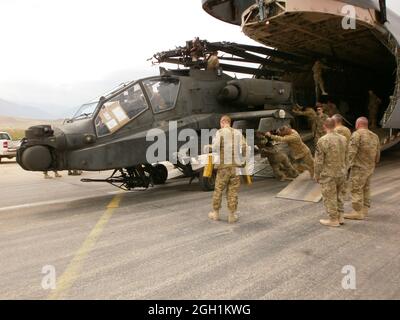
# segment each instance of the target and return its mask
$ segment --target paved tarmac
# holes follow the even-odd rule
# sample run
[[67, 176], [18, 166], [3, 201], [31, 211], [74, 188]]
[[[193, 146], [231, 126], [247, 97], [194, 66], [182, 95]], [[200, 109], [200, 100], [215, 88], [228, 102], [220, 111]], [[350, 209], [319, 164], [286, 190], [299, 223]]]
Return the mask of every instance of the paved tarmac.
[[[228, 225], [225, 221], [214, 222], [207, 220], [212, 194], [202, 192], [196, 182], [189, 187], [187, 179], [176, 181], [145, 191], [121, 193], [109, 185], [80, 183], [80, 177], [68, 177], [65, 172], [62, 179], [43, 180], [43, 174], [25, 172], [11, 161], [0, 164], [0, 299], [400, 299], [400, 213], [399, 209], [400, 187], [400, 148], [385, 153], [373, 180], [373, 207], [368, 220], [364, 222], [349, 222], [341, 229], [332, 229], [320, 226], [318, 221], [325, 216], [322, 204], [317, 204], [279, 199], [274, 196], [288, 184], [269, 179], [257, 179], [252, 187], [243, 186], [240, 197], [241, 221], [236, 225]], [[341, 272], [355, 269], [355, 290], [345, 290], [342, 285], [345, 274]], [[106, 177], [106, 173], [84, 173], [84, 178]], [[50, 290], [53, 272], [55, 272], [56, 289]]]

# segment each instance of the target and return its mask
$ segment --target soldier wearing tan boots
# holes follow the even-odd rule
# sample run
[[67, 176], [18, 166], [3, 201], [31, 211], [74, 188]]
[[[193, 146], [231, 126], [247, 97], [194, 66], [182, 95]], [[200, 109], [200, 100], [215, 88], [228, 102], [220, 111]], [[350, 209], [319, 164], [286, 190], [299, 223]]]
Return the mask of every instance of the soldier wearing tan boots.
[[338, 227], [344, 223], [344, 200], [343, 198], [346, 178], [347, 160], [347, 143], [346, 139], [335, 131], [335, 122], [331, 117], [325, 121], [324, 126], [326, 133], [318, 142], [315, 157], [315, 179], [321, 186], [324, 204], [330, 219], [319, 220], [322, 225], [332, 227]]
[[231, 127], [231, 118], [227, 116], [223, 116], [220, 121], [221, 128], [217, 133], [212, 146], [213, 152], [219, 155], [219, 160], [216, 166], [217, 168], [217, 175], [215, 185], [215, 189], [213, 197], [213, 211], [209, 213], [209, 219], [216, 221], [220, 220], [220, 212], [223, 192], [226, 188], [227, 202], [229, 212], [228, 223], [236, 223], [239, 218], [237, 214], [238, 202], [238, 195], [241, 183], [240, 177], [237, 172], [238, 168], [244, 167], [245, 163], [242, 158], [246, 155], [247, 145], [245, 140], [241, 132]]
[[367, 217], [369, 208], [371, 207], [370, 192], [370, 188], [371, 178], [375, 170], [376, 164], [378, 164], [380, 160], [380, 144], [379, 137], [374, 133], [368, 129], [368, 119], [364, 117], [357, 119], [356, 126], [357, 131], [354, 132], [351, 138], [349, 148], [349, 167], [351, 171], [350, 178], [352, 186], [352, 202], [353, 212], [344, 215], [346, 219], [357, 220], [363, 220]]
[[295, 130], [285, 126], [278, 130], [278, 135], [272, 135], [270, 132], [265, 135], [272, 140], [278, 142], [288, 143], [287, 144], [290, 150], [290, 155], [293, 162], [294, 167], [299, 173], [303, 173], [305, 171], [309, 171], [312, 179], [314, 175], [314, 161], [310, 150], [307, 146], [303, 141], [299, 133]]

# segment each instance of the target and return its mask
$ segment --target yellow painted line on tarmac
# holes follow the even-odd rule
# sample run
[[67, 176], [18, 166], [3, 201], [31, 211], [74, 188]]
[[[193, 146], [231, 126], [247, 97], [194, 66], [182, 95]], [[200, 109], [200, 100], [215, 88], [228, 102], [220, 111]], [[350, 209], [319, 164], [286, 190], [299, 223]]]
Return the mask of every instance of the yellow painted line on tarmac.
[[123, 194], [121, 193], [115, 196], [107, 206], [107, 209], [98, 221], [82, 245], [76, 253], [74, 257], [67, 267], [63, 274], [58, 278], [56, 283], [57, 285], [55, 290], [49, 295], [48, 299], [53, 300], [62, 299], [68, 292], [78, 278], [83, 267], [85, 261], [90, 252], [92, 251], [95, 246], [105, 227], [111, 218], [115, 210], [119, 207]]

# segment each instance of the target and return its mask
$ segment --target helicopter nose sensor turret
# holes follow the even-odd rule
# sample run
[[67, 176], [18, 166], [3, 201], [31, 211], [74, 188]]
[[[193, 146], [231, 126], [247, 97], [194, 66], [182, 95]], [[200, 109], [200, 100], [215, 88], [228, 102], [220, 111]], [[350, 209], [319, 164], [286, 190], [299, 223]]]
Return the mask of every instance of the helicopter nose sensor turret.
[[29, 171], [45, 171], [56, 168], [56, 159], [54, 150], [60, 150], [65, 148], [65, 138], [63, 133], [61, 130], [55, 129], [48, 125], [43, 125], [39, 126], [35, 126], [30, 128], [26, 131], [26, 135], [17, 154], [17, 161], [22, 168]]
[[52, 158], [50, 150], [47, 146], [38, 145], [37, 146], [33, 146], [26, 149], [22, 154], [20, 164], [22, 166], [28, 170], [33, 171], [47, 171], [51, 167], [52, 163]]

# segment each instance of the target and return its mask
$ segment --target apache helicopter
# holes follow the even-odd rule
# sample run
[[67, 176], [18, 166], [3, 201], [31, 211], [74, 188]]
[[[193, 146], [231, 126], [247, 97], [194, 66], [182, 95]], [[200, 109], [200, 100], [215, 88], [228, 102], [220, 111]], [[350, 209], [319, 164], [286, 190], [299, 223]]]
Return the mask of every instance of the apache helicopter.
[[[160, 128], [168, 135], [168, 121], [178, 121], [178, 131], [189, 128], [197, 130], [217, 128], [221, 114], [229, 114], [235, 122], [233, 126], [244, 129], [249, 128], [262, 131], [271, 131], [290, 123], [302, 128], [298, 118], [294, 119], [290, 112], [296, 102], [302, 105], [314, 105], [318, 99], [311, 69], [318, 59], [329, 69], [323, 73], [329, 93], [327, 98], [339, 103], [339, 110], [352, 123], [357, 117], [368, 115], [368, 91], [372, 90], [382, 97], [386, 110], [382, 110], [382, 128], [375, 130], [380, 136], [383, 149], [392, 147], [400, 141], [400, 133], [395, 129], [400, 128], [400, 46], [400, 18], [386, 7], [385, 0], [202, 0], [203, 8], [213, 16], [223, 21], [240, 25], [246, 35], [264, 45], [263, 47], [228, 43], [212, 43], [201, 41], [201, 59], [192, 59], [193, 41], [180, 48], [156, 54], [153, 58], [159, 63], [172, 63], [183, 65], [186, 69], [170, 70], [160, 69], [160, 76], [130, 82], [99, 99], [82, 107], [74, 118], [61, 127], [40, 126], [29, 128], [16, 160], [24, 169], [33, 171], [56, 170], [84, 170], [89, 171], [114, 170], [113, 175], [104, 181], [125, 189], [146, 188], [150, 185], [164, 183], [168, 175], [166, 167], [160, 163], [147, 163], [145, 153], [151, 143], [146, 140], [146, 133], [153, 128]], [[188, 178], [199, 177], [203, 188], [209, 190], [213, 188], [213, 178], [206, 179], [189, 165], [178, 161], [176, 165]], [[218, 58], [222, 61], [219, 72], [206, 70], [206, 56], [216, 51], [223, 52]], [[343, 9], [347, 4], [354, 5], [356, 28], [344, 28], [342, 23], [348, 13]], [[242, 73], [252, 75], [251, 79], [236, 79], [225, 72]], [[165, 102], [161, 109], [156, 100], [160, 94]], [[166, 162], [176, 155], [167, 153]], [[260, 67], [250, 67], [244, 63], [256, 64]]]
[[[221, 115], [228, 114], [233, 119], [235, 128], [271, 131], [289, 123], [293, 118], [289, 112], [293, 106], [292, 83], [273, 79], [275, 72], [285, 70], [296, 70], [298, 63], [297, 56], [261, 47], [252, 47], [230, 43], [210, 43], [206, 41], [200, 41], [200, 59], [194, 60], [190, 53], [194, 41], [188, 41], [185, 46], [173, 50], [155, 54], [153, 58], [155, 63], [175, 63], [187, 68], [175, 70], [160, 69], [160, 75], [126, 83], [111, 92], [81, 107], [74, 117], [58, 128], [44, 125], [29, 128], [17, 156], [17, 161], [22, 168], [29, 171], [66, 170], [100, 171], [114, 170], [109, 178], [102, 180], [81, 180], [85, 182], [106, 182], [126, 190], [137, 188], [147, 188], [152, 185], [165, 183], [169, 172], [163, 162], [149, 163], [146, 158], [146, 152], [153, 142], [145, 138], [150, 129], [159, 128], [168, 139], [170, 121], [176, 121], [178, 133], [185, 129], [194, 129], [199, 135], [201, 130], [218, 128]], [[202, 176], [202, 170], [194, 170], [191, 163], [184, 163], [176, 159], [177, 155], [169, 151], [167, 146], [166, 158], [162, 161], [171, 161], [187, 177], [192, 178], [198, 177], [203, 190], [213, 190], [214, 178], [206, 178]], [[230, 57], [219, 56], [221, 60], [232, 62], [245, 62], [264, 66], [271, 56], [285, 58], [286, 62], [280, 64], [268, 63], [269, 69], [225, 63], [221, 63], [219, 70], [206, 70], [206, 56], [216, 51], [223, 52]], [[227, 71], [249, 74], [260, 78], [236, 79], [227, 74]], [[178, 141], [178, 149], [186, 143]]]

